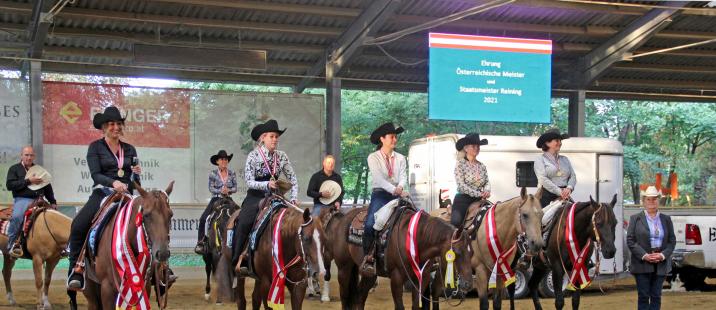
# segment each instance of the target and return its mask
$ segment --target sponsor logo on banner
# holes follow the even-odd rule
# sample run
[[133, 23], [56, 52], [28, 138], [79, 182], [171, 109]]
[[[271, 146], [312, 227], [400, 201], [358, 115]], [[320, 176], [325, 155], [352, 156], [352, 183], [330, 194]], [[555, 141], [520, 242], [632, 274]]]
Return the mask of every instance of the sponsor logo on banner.
[[189, 95], [185, 90], [164, 89], [166, 90], [112, 85], [100, 85], [71, 83], [43, 82], [44, 104], [43, 122], [44, 142], [48, 144], [75, 145], [87, 145], [103, 135], [93, 127], [92, 122], [94, 115], [101, 112], [108, 106], [117, 106], [126, 118], [123, 140], [139, 147], [190, 148]]

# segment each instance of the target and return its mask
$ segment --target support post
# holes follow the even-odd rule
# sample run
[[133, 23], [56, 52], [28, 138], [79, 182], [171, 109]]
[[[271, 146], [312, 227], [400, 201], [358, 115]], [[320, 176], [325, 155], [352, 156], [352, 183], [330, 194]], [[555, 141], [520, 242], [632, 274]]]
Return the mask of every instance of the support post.
[[334, 156], [335, 160], [335, 171], [340, 173], [342, 165], [341, 152], [341, 82], [340, 78], [335, 77], [334, 63], [330, 62], [326, 66], [326, 153]]
[[573, 137], [581, 137], [585, 136], [585, 102], [586, 92], [582, 89], [570, 93], [569, 97], [568, 118], [568, 134]]
[[43, 111], [42, 90], [42, 78], [41, 61], [29, 61], [29, 77], [30, 99], [30, 115], [31, 145], [33, 146], [36, 156], [35, 162], [41, 165], [43, 162], [44, 155], [43, 144], [43, 119], [42, 115]]

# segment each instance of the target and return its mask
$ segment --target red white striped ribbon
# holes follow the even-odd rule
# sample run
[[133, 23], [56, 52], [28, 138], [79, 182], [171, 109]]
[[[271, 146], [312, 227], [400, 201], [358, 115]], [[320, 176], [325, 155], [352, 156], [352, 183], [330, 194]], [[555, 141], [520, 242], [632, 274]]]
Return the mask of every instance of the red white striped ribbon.
[[588, 270], [585, 266], [591, 243], [591, 238], [588, 239], [584, 248], [581, 250], [574, 229], [574, 218], [576, 207], [576, 203], [574, 203], [569, 210], [566, 222], [565, 233], [565, 241], [573, 268], [570, 273], [569, 280], [568, 289], [575, 291], [578, 285], [581, 290], [585, 288], [591, 284], [591, 280], [588, 274]]
[[287, 209], [283, 208], [279, 214], [279, 215], [272, 232], [272, 256], [273, 260], [272, 269], [272, 281], [269, 292], [268, 306], [275, 310], [280, 310], [285, 309], [285, 281], [284, 264], [281, 231], [282, 220]]
[[[411, 218], [409, 222], [408, 231], [406, 235], [406, 245], [405, 245], [411, 267], [415, 275], [418, 280], [418, 287], [422, 289], [423, 272], [429, 261], [424, 262], [422, 266], [420, 266], [420, 259], [418, 249], [417, 237], [418, 227], [419, 222], [422, 212], [418, 210]], [[422, 307], [422, 298], [419, 298], [419, 307]]]
[[516, 241], [507, 251], [503, 251], [499, 238], [495, 218], [495, 214], [496, 205], [494, 205], [487, 211], [486, 222], [487, 228], [486, 239], [490, 254], [495, 264], [492, 271], [495, 276], [491, 276], [489, 287], [492, 288], [496, 287], [496, 283], [491, 279], [496, 279], [496, 275], [502, 277], [505, 286], [515, 282], [515, 272], [511, 269], [508, 257], [516, 250]]
[[[119, 293], [116, 300], [116, 309], [131, 309], [146, 310], [150, 309], [150, 305], [144, 283], [147, 268], [150, 256], [145, 237], [142, 223], [143, 219], [141, 208], [137, 212], [133, 222], [131, 220], [134, 198], [133, 198], [123, 206], [120, 206], [115, 219], [112, 243], [112, 260], [120, 282]], [[136, 238], [137, 248], [137, 253], [135, 256], [131, 247], [129, 238]], [[135, 236], [128, 236], [128, 228], [130, 224], [134, 224], [136, 228]]]

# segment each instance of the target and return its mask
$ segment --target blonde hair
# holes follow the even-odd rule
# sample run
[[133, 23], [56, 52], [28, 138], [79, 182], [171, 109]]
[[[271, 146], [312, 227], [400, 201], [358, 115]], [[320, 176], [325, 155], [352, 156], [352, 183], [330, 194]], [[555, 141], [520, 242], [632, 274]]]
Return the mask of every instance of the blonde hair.
[[466, 153], [463, 147], [463, 150], [458, 151], [456, 154], [456, 159], [458, 160], [466, 158]]
[[[255, 146], [258, 147], [262, 145], [264, 145], [263, 138], [268, 134], [272, 132], [264, 132], [266, 133], [262, 133], [256, 142]], [[279, 143], [277, 143], [276, 148], [277, 149], [278, 149]]]

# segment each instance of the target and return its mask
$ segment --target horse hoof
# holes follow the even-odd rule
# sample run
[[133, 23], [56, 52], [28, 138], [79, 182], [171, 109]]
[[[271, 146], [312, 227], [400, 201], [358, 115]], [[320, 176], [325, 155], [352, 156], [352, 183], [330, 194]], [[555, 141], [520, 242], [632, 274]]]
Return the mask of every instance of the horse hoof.
[[210, 299], [210, 294], [206, 293], [205, 295], [204, 293], [204, 298], [206, 302], [207, 300], [207, 303]]
[[222, 302], [218, 302], [214, 304], [217, 306], [221, 306], [224, 304]]
[[330, 297], [328, 296], [322, 296], [321, 298], [321, 302], [330, 302]]

